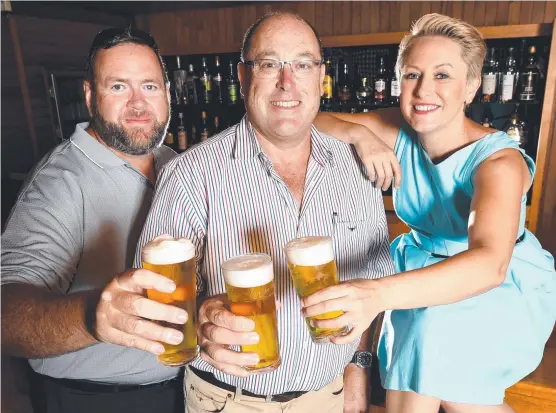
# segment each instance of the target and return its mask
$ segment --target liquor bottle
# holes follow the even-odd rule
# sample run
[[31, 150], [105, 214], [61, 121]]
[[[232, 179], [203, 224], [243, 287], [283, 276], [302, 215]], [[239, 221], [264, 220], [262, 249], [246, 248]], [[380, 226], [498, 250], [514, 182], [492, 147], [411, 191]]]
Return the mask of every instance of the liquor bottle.
[[211, 103], [211, 78], [205, 57], [202, 58], [200, 77], [201, 93], [201, 99], [203, 103]]
[[518, 146], [524, 147], [528, 142], [526, 130], [527, 128], [525, 123], [521, 121], [518, 112], [518, 104], [516, 107], [511, 117], [504, 127], [504, 131], [514, 140], [520, 145]]
[[187, 87], [187, 75], [185, 70], [181, 68], [180, 56], [176, 56], [176, 60], [177, 66], [176, 70], [173, 71], [174, 85], [176, 97], [176, 104], [188, 104]]
[[187, 90], [189, 103], [194, 104], [198, 104], [198, 78], [195, 72], [193, 64], [189, 64], [189, 67], [187, 75]]
[[196, 126], [193, 122], [191, 128], [191, 141], [195, 143], [196, 141], [197, 143], [197, 131]]
[[219, 132], [220, 130], [220, 120], [218, 116], [215, 116], [214, 119], [214, 132], [215, 134]]
[[539, 74], [539, 71], [537, 67], [536, 48], [535, 46], [530, 46], [528, 50], [528, 55], [524, 62], [524, 64], [520, 71], [519, 78], [519, 101], [535, 101], [537, 97], [537, 90]]
[[173, 133], [169, 130], [168, 130], [164, 140], [164, 144], [169, 147], [173, 149], [174, 149], [175, 145], [175, 142]]
[[493, 126], [488, 117], [486, 115], [481, 123], [483, 127], [489, 128], [493, 128]]
[[386, 89], [387, 82], [386, 69], [385, 64], [385, 60], [384, 56], [379, 56], [379, 67], [378, 72], [374, 80], [374, 97], [375, 103], [383, 103], [387, 102], [387, 87]]
[[362, 79], [361, 77], [361, 85], [356, 91], [356, 97], [359, 104], [362, 105], [366, 104], [371, 102], [372, 96], [372, 90], [367, 84], [367, 78], [363, 77]]
[[501, 75], [501, 87], [499, 101], [505, 103], [514, 100], [516, 89], [517, 84], [517, 80], [516, 63], [514, 55], [514, 48], [510, 46], [507, 50], [507, 54], [505, 66], [503, 71]]
[[323, 86], [324, 92], [322, 98], [322, 103], [330, 103], [333, 99], [333, 69], [331, 60], [327, 59], [325, 63], [325, 75], [323, 81]]
[[393, 105], [398, 105], [400, 102], [401, 87], [396, 75], [395, 70], [394, 70], [391, 77], [390, 82], [390, 103]]
[[181, 152], [185, 151], [187, 148], [187, 135], [183, 121], [183, 113], [179, 112], [178, 115], [179, 120], [179, 124], [177, 128], [178, 144], [178, 151]]
[[495, 56], [495, 48], [490, 48], [483, 68], [482, 81], [482, 85], [481, 102], [485, 103], [492, 102], [496, 101], [497, 88], [499, 76], [498, 65]]
[[224, 99], [224, 94], [222, 89], [223, 85], [223, 77], [221, 73], [220, 60], [219, 56], [215, 56], [215, 74], [213, 77], [213, 96], [215, 101], [219, 103], [223, 103]]
[[209, 135], [209, 131], [207, 123], [207, 115], [205, 111], [202, 111], [201, 122], [201, 133], [200, 135], [201, 141], [205, 141], [208, 139]]
[[230, 61], [229, 66], [229, 74], [227, 88], [228, 86], [228, 102], [231, 106], [238, 102], [238, 82], [235, 74], [234, 65], [232, 61]]
[[342, 65], [343, 70], [340, 73], [337, 89], [337, 97], [341, 104], [347, 103], [351, 98], [351, 91], [349, 77], [349, 69], [348, 65], [345, 61]]

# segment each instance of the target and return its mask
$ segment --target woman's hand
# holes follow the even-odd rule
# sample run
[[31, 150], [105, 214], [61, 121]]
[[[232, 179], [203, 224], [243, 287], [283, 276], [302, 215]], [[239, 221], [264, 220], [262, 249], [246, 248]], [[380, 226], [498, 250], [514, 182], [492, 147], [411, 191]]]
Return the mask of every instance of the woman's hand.
[[393, 181], [396, 188], [400, 187], [402, 174], [401, 168], [393, 150], [388, 147], [384, 142], [365, 126], [358, 124], [353, 124], [349, 131], [350, 141], [354, 146], [361, 160], [365, 166], [370, 180], [375, 183], [376, 187], [380, 188], [384, 191], [388, 189]]
[[376, 280], [355, 279], [327, 288], [302, 299], [303, 317], [311, 317], [333, 311], [344, 311], [343, 315], [336, 318], [323, 320], [312, 319], [311, 323], [318, 328], [340, 328], [349, 324], [353, 327], [347, 335], [342, 337], [330, 337], [331, 341], [336, 344], [345, 344], [353, 342], [367, 329], [378, 314], [386, 309], [381, 300]]

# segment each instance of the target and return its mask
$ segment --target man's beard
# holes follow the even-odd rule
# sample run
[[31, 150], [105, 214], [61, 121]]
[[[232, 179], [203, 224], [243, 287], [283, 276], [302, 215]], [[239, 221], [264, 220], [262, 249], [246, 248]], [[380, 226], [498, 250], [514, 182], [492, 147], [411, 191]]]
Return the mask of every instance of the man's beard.
[[[92, 118], [90, 122], [90, 126], [104, 142], [109, 147], [128, 155], [145, 155], [151, 152], [161, 144], [165, 136], [167, 128], [169, 124], [169, 116], [166, 122], [159, 122], [153, 119], [153, 127], [152, 132], [149, 137], [146, 132], [140, 129], [134, 131], [129, 133], [118, 123], [110, 122], [103, 118], [98, 109], [95, 96], [93, 96], [92, 111]], [[140, 112], [134, 111], [133, 116], [138, 118], [144, 116], [146, 112]]]

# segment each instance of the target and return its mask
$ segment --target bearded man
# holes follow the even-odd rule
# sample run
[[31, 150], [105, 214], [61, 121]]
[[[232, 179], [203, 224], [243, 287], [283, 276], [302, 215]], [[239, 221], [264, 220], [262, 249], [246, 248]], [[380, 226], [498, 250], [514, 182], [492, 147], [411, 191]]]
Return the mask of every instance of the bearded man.
[[78, 124], [73, 135], [43, 158], [29, 176], [8, 219], [2, 241], [2, 350], [4, 355], [28, 359], [33, 371], [32, 396], [35, 412], [146, 412], [183, 413], [184, 407], [180, 369], [158, 365], [156, 355], [164, 350], [162, 343], [177, 344], [184, 338], [180, 332], [157, 325], [151, 319], [183, 324], [188, 319], [185, 311], [149, 300], [143, 294], [145, 288], [172, 289], [165, 278], [145, 270], [131, 269], [137, 242], [151, 204], [157, 173], [176, 154], [161, 144], [167, 129], [170, 115], [168, 78], [155, 41], [149, 34], [136, 29], [106, 29], [96, 36], [91, 47], [84, 90], [92, 122]]

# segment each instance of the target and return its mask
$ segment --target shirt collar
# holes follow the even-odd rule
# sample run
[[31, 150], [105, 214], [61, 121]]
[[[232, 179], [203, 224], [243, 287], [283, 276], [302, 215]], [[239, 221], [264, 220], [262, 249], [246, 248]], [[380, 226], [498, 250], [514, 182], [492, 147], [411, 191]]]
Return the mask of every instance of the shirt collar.
[[[103, 169], [109, 169], [118, 167], [124, 165], [128, 165], [133, 166], [123, 159], [119, 157], [107, 147], [101, 143], [86, 131], [89, 125], [88, 121], [76, 125], [75, 131], [70, 138], [71, 143], [75, 146], [89, 159], [99, 167]], [[157, 171], [171, 158], [176, 155], [171, 149], [161, 146], [153, 151], [154, 155], [155, 169]]]
[[[234, 159], [245, 159], [254, 157], [264, 153], [260, 144], [255, 135], [254, 129], [248, 119], [247, 113], [236, 128], [236, 136], [233, 154]], [[311, 155], [322, 167], [332, 163], [333, 154], [329, 140], [321, 135], [316, 128], [312, 124], [311, 129]]]

